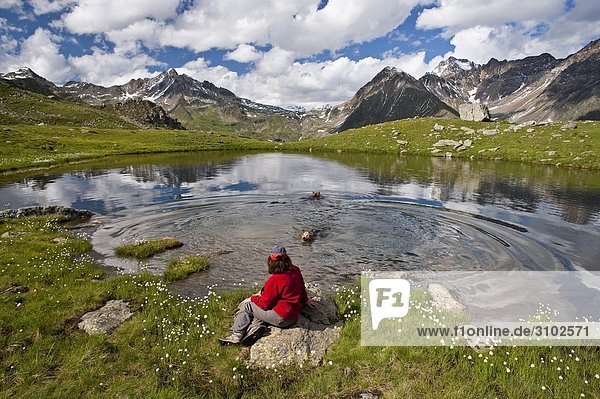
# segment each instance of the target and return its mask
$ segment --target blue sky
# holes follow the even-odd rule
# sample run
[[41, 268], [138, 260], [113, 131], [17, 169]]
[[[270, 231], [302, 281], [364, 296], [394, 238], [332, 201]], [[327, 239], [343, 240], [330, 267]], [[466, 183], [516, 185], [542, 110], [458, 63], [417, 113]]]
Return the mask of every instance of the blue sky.
[[442, 60], [450, 56], [486, 63], [490, 58], [513, 59], [548, 52], [559, 58], [575, 52], [590, 41], [600, 37], [600, 3], [595, 0], [552, 0], [524, 2], [520, 0], [329, 0], [0, 0], [0, 73], [26, 66], [59, 85], [73, 79], [104, 85], [121, 84], [133, 78], [148, 77], [169, 68], [232, 90], [238, 95], [269, 104], [317, 106], [345, 101], [385, 66], [394, 66], [418, 77], [431, 70]]

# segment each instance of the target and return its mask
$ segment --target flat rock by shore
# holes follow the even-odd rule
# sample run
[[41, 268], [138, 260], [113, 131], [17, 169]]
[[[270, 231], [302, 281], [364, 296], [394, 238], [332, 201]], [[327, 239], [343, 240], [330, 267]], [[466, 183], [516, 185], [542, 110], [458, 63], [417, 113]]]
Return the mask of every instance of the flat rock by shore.
[[328, 348], [340, 338], [342, 323], [340, 319], [337, 310], [332, 298], [324, 294], [316, 285], [307, 285], [308, 295], [320, 305], [315, 308], [305, 308], [295, 324], [291, 328], [282, 329], [270, 326], [270, 334], [263, 337], [250, 348], [248, 363], [251, 367], [278, 367], [288, 365], [310, 365], [315, 366], [320, 365]]
[[52, 206], [38, 206], [26, 207], [15, 209], [8, 209], [0, 212], [0, 219], [5, 218], [21, 218], [35, 216], [41, 216], [53, 214], [58, 214], [64, 217], [65, 221], [82, 220], [89, 220], [94, 214], [92, 211], [82, 210], [64, 206], [50, 205]]
[[78, 325], [79, 328], [89, 334], [93, 334], [110, 333], [125, 321], [132, 317], [134, 313], [130, 311], [128, 303], [120, 300], [112, 300], [107, 302], [105, 306], [95, 311], [89, 312], [82, 316], [81, 321]]

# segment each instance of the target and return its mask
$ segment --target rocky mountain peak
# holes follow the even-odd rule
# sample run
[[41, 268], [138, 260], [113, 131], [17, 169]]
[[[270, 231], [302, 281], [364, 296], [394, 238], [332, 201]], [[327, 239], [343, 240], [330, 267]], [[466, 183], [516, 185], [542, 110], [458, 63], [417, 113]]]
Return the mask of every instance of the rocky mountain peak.
[[414, 77], [394, 67], [390, 67], [388, 66], [383, 69], [370, 81], [358, 90], [358, 91], [355, 95], [347, 104], [351, 107], [368, 97], [383, 92], [395, 91], [400, 87], [408, 85], [412, 86], [419, 83]]
[[378, 75], [387, 76], [396, 74], [403, 71], [397, 69], [396, 67], [390, 66], [386, 66], [380, 71]]
[[21, 67], [23, 68], [19, 68], [15, 73], [15, 74], [20, 76], [23, 77], [37, 78], [41, 78], [41, 76], [37, 75], [33, 70], [27, 67]]
[[9, 72], [4, 74], [0, 74], [0, 77], [7, 79], [34, 79], [42, 81], [46, 81], [45, 79], [35, 73], [34, 71], [27, 67], [22, 67], [15, 71]]
[[375, 81], [379, 79], [384, 79], [397, 78], [401, 77], [405, 78], [410, 77], [408, 78], [413, 78], [413, 77], [402, 70], [392, 66], [387, 66], [379, 72], [371, 81]]
[[388, 82], [393, 81], [397, 84], [401, 84], [402, 81], [411, 82], [417, 81], [414, 77], [407, 73], [397, 68], [388, 66], [379, 72], [370, 82], [366, 84], [363, 88], [377, 87], [385, 84]]
[[53, 96], [57, 97], [60, 96], [59, 90], [53, 83], [38, 75], [34, 71], [27, 67], [22, 67], [16, 71], [0, 74], [0, 78], [12, 86], [25, 90], [48, 96]]
[[435, 75], [441, 77], [446, 77], [458, 74], [465, 74], [472, 70], [476, 69], [479, 65], [470, 60], [464, 59], [458, 59], [452, 56], [447, 59], [440, 62], [432, 72]]
[[386, 67], [381, 71], [368, 83], [360, 89], [351, 100], [336, 107], [344, 116], [342, 121], [336, 130], [341, 131], [376, 123], [418, 116], [455, 117], [456, 111], [440, 100], [426, 89], [422, 83], [407, 73], [392, 67]]
[[596, 60], [600, 59], [600, 38], [591, 42], [578, 52], [574, 54], [567, 58], [567, 60], [574, 61], [582, 61], [586, 59], [596, 59]]
[[577, 53], [579, 53], [600, 52], [600, 38], [595, 40], [594, 40], [589, 43], [581, 50]]
[[432, 74], [428, 74], [420, 79], [429, 91], [448, 104], [456, 107], [462, 103], [477, 102], [488, 106], [493, 118], [508, 119], [512, 121], [534, 120], [556, 120], [597, 119], [600, 114], [597, 106], [600, 95], [600, 39], [591, 42], [578, 52], [563, 59], [557, 59], [548, 52], [515, 60], [500, 60], [492, 58], [486, 63], [467, 70], [460, 70], [449, 66], [461, 61], [450, 58], [441, 63]]

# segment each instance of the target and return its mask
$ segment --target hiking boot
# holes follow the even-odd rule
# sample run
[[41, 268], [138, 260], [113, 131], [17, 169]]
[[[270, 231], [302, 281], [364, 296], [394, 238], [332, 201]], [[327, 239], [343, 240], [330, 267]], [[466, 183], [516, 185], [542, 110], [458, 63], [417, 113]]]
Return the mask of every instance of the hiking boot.
[[223, 345], [238, 344], [243, 341], [242, 340], [243, 336], [241, 333], [236, 333], [234, 332], [228, 336], [223, 338], [219, 338], [219, 342]]
[[259, 339], [263, 336], [267, 329], [265, 326], [260, 325], [258, 326], [254, 326], [250, 327], [246, 334], [241, 341], [244, 346], [250, 346], [252, 345]]

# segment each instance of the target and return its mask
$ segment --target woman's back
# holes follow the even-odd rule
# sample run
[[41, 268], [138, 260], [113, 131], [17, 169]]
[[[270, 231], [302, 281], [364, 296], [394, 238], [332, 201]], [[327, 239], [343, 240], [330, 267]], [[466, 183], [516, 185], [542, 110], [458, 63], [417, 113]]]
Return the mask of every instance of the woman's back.
[[291, 268], [280, 273], [273, 274], [267, 281], [260, 297], [252, 300], [265, 310], [272, 309], [283, 318], [287, 320], [292, 320], [297, 318], [301, 311], [303, 303], [307, 301], [307, 296], [302, 275], [300, 269], [296, 266], [292, 264]]

